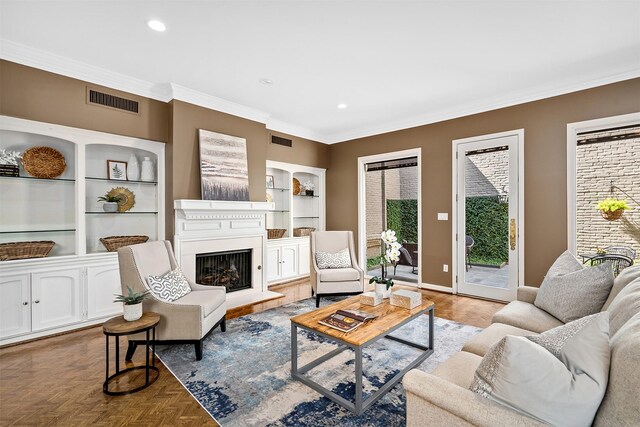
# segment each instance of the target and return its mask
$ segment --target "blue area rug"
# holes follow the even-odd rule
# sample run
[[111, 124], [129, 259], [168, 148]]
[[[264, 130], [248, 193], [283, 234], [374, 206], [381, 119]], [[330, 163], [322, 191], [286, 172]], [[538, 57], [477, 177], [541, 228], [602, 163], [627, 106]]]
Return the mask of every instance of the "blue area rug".
[[[359, 417], [290, 377], [290, 317], [315, 309], [314, 300], [308, 299], [259, 313], [227, 321], [227, 333], [216, 330], [204, 341], [203, 360], [195, 361], [193, 345], [158, 346], [157, 351], [162, 361], [220, 424], [229, 426], [405, 426], [405, 398], [401, 382]], [[364, 349], [363, 361], [365, 398], [417, 357], [420, 351], [394, 341], [383, 339]], [[305, 374], [345, 398], [352, 400], [354, 395], [354, 352], [347, 350]], [[442, 319], [435, 318], [435, 352], [418, 368], [428, 372], [459, 350], [467, 340], [482, 329]], [[298, 337], [300, 367], [337, 347], [334, 343], [301, 330]], [[428, 316], [422, 316], [393, 333], [426, 345], [428, 337]]]

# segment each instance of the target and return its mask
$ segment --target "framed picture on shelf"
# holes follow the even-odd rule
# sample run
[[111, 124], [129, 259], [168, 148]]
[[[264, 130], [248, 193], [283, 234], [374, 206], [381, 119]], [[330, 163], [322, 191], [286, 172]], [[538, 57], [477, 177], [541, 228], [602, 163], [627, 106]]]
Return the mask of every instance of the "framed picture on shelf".
[[121, 161], [111, 160], [107, 160], [108, 175], [108, 179], [113, 180], [118, 180], [127, 181], [127, 162]]
[[274, 176], [270, 175], [266, 175], [266, 188], [274, 189]]

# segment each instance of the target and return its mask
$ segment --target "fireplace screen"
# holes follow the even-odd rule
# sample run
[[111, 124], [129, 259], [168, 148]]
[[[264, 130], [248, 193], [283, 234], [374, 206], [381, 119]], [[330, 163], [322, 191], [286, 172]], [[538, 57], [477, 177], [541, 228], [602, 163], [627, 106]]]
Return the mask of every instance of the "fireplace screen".
[[209, 253], [196, 255], [196, 283], [214, 286], [226, 286], [227, 293], [251, 288], [251, 272], [252, 268], [251, 255], [252, 249], [223, 252]]

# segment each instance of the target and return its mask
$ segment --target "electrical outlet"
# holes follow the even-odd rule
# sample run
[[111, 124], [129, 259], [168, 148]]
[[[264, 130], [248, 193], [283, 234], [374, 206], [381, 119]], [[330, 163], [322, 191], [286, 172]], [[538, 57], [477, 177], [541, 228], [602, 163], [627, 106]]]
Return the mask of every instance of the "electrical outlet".
[[447, 264], [443, 264], [443, 272], [448, 272], [448, 266]]

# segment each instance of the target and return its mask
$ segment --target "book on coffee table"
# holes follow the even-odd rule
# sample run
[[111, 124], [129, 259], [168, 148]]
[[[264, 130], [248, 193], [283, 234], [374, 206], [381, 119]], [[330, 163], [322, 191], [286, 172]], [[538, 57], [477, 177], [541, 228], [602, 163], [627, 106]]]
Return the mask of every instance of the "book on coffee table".
[[337, 310], [336, 312], [318, 321], [319, 323], [346, 333], [351, 331], [363, 324], [374, 319], [379, 316], [358, 310]]

